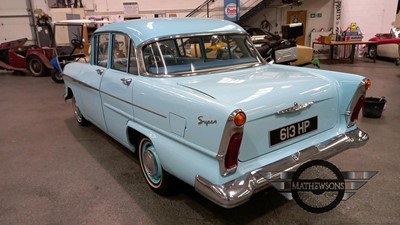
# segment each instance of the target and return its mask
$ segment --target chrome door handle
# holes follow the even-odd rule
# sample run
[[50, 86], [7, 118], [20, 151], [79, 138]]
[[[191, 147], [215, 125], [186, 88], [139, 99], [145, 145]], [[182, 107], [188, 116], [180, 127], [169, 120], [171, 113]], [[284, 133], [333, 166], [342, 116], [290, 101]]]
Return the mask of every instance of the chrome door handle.
[[98, 75], [102, 75], [104, 73], [104, 69], [96, 69], [96, 71]]
[[121, 78], [122, 83], [127, 86], [129, 86], [132, 81], [132, 79], [130, 78]]

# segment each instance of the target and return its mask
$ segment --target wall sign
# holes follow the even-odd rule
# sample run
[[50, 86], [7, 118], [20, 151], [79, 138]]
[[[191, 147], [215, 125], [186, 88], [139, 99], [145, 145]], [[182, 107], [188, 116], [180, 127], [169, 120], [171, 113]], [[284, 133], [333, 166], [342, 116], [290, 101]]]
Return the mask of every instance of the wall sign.
[[124, 11], [124, 15], [127, 16], [138, 16], [139, 14], [139, 6], [137, 2], [123, 2]]
[[333, 33], [335, 34], [339, 34], [340, 36], [341, 30], [340, 24], [341, 16], [341, 0], [335, 0], [334, 3], [334, 22], [333, 27], [334, 25]]
[[224, 19], [227, 20], [232, 21], [236, 21], [238, 20], [240, 16], [239, 11], [239, 6], [240, 2], [237, 0], [224, 0]]

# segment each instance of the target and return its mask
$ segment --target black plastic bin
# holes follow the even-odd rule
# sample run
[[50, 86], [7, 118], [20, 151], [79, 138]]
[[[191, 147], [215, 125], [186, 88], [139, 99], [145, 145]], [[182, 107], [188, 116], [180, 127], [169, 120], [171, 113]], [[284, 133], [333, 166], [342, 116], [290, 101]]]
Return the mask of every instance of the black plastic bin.
[[374, 97], [367, 97], [364, 104], [363, 109], [363, 115], [364, 117], [373, 118], [380, 118], [384, 109], [385, 103], [387, 102], [385, 98], [385, 97], [376, 98]]

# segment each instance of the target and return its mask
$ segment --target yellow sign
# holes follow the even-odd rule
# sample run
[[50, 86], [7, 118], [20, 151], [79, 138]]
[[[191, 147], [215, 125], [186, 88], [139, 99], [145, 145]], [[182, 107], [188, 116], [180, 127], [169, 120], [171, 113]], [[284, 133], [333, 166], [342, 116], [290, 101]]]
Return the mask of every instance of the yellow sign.
[[350, 32], [356, 32], [357, 30], [357, 24], [355, 23], [351, 23], [350, 26]]

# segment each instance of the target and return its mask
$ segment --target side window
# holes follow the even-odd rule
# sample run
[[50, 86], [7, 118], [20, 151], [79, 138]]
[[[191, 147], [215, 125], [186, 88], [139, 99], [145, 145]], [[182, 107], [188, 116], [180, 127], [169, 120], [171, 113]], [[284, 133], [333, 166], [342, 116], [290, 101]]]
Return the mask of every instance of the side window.
[[95, 47], [96, 49], [95, 53], [94, 64], [99, 66], [106, 67], [107, 67], [108, 63], [108, 53], [109, 39], [109, 35], [108, 33], [106, 34], [101, 34], [97, 36], [95, 41], [96, 41], [97, 46]]
[[128, 53], [130, 41], [129, 37], [123, 34], [113, 34], [112, 37], [112, 61], [111, 68], [117, 70], [126, 72], [127, 71], [128, 63]]

